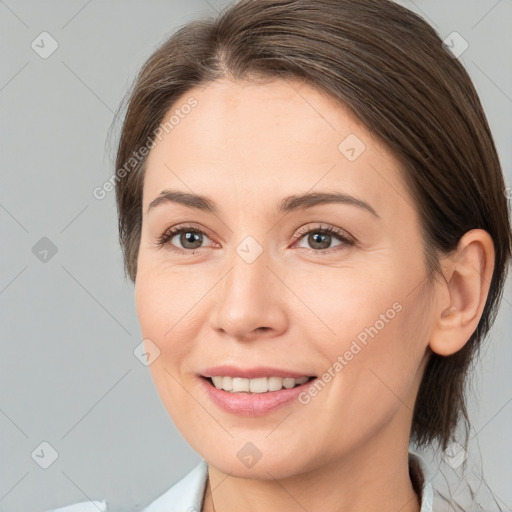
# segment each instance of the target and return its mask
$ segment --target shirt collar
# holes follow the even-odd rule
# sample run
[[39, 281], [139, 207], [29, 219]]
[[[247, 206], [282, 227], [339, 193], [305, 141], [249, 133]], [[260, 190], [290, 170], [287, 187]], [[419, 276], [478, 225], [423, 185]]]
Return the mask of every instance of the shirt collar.
[[[207, 482], [208, 474], [208, 464], [204, 458], [196, 466], [177, 483], [162, 495], [146, 507], [142, 512], [167, 512], [170, 510], [177, 512], [190, 512], [191, 510], [198, 511], [202, 510], [203, 500]], [[433, 491], [429, 469], [423, 458], [418, 454], [413, 452], [409, 452], [409, 471], [413, 485], [420, 498], [421, 507], [420, 512], [433, 512]]]
[[430, 471], [424, 459], [419, 454], [409, 451], [409, 473], [415, 491], [416, 491], [420, 498], [421, 507], [420, 512], [433, 512], [433, 490]]

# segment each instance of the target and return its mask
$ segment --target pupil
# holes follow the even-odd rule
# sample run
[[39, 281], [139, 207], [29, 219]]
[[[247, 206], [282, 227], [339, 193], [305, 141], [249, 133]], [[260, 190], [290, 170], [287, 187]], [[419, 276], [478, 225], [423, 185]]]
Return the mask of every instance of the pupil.
[[[181, 242], [184, 247], [193, 249], [199, 247], [201, 243], [201, 234], [196, 232], [186, 232], [182, 233], [182, 238]], [[195, 242], [199, 244], [193, 247], [187, 247], [186, 243], [194, 243], [195, 238]]]
[[[328, 248], [329, 246], [329, 241], [330, 235], [323, 233], [314, 233], [309, 236], [311, 245], [316, 249], [321, 248]], [[318, 242], [317, 237], [323, 238], [323, 241], [319, 241]], [[320, 247], [317, 247], [319, 243]], [[327, 243], [326, 241], [327, 238]]]

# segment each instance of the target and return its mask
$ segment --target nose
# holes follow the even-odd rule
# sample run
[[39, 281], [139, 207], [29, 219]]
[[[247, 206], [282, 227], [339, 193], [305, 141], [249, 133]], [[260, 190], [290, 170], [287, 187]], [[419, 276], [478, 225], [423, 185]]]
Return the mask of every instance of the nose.
[[260, 256], [250, 263], [246, 261], [236, 252], [230, 261], [227, 274], [215, 288], [214, 305], [211, 317], [211, 327], [225, 337], [231, 337], [240, 341], [274, 337], [283, 333], [287, 327], [286, 301], [290, 294], [283, 282], [283, 276], [279, 276], [264, 251]]

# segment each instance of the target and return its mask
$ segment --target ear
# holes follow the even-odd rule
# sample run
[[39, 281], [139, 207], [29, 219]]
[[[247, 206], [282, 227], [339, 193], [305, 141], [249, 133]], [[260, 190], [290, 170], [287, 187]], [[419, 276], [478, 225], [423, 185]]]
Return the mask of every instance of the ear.
[[441, 285], [442, 289], [438, 297], [442, 297], [437, 303], [433, 328], [429, 342], [430, 349], [439, 355], [446, 356], [453, 354], [463, 347], [477, 328], [480, 319], [484, 308], [490, 287], [494, 266], [495, 253], [492, 239], [488, 232], [481, 229], [474, 229], [465, 233], [460, 239], [456, 250], [447, 257], [442, 263], [445, 280]]

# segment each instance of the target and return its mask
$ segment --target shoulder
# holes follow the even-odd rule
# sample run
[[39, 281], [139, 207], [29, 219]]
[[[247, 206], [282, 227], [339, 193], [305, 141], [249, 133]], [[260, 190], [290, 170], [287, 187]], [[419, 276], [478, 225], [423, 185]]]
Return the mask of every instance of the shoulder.
[[[196, 466], [180, 480], [142, 510], [142, 512], [177, 512], [189, 512], [192, 510], [200, 511], [202, 507], [202, 501], [207, 479], [207, 463], [203, 458], [200, 463]], [[77, 503], [58, 508], [45, 511], [46, 512], [109, 512], [108, 507], [108, 503], [105, 499], [101, 501], [90, 501]]]
[[196, 466], [179, 481], [155, 500], [145, 507], [142, 512], [168, 512], [171, 510], [174, 512], [188, 512], [192, 510], [200, 511], [202, 507], [202, 502], [208, 474], [208, 466], [206, 460], [202, 459], [200, 463]]
[[100, 501], [90, 501], [77, 503], [58, 508], [45, 511], [46, 512], [108, 512], [108, 503], [105, 499]]

